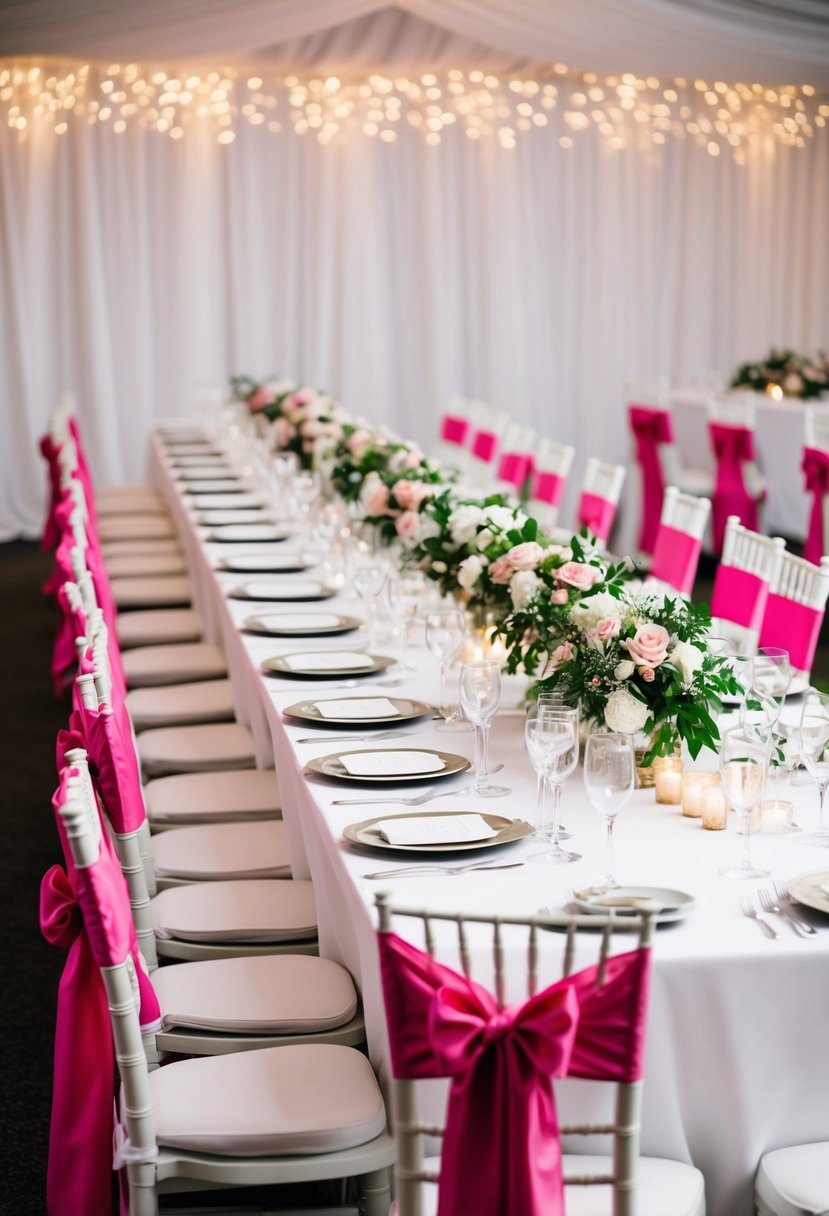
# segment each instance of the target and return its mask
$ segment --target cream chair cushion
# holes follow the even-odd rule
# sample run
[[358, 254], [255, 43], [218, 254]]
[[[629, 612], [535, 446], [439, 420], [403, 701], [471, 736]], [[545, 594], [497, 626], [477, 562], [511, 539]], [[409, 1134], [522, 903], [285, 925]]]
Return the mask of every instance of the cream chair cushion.
[[151, 901], [151, 915], [156, 935], [161, 938], [206, 943], [232, 942], [241, 943], [272, 943], [313, 939], [317, 935], [316, 914], [312, 883], [307, 880], [234, 880], [173, 887], [159, 893]]
[[188, 577], [180, 575], [161, 575], [153, 578], [142, 577], [138, 578], [126, 577], [113, 579], [111, 583], [112, 591], [116, 606], [120, 610], [128, 610], [134, 608], [156, 608], [189, 606], [193, 594]]
[[152, 728], [231, 721], [234, 717], [234, 703], [231, 683], [227, 678], [185, 684], [134, 689], [125, 696], [126, 706], [136, 731]]
[[129, 540], [115, 540], [104, 543], [101, 546], [105, 561], [111, 557], [120, 555], [179, 554], [183, 551], [177, 539], [152, 539], [146, 540], [133, 539]]
[[346, 969], [331, 960], [313, 956], [287, 954], [223, 959], [163, 966], [153, 973], [153, 986], [159, 1001], [163, 1029], [181, 1028], [241, 1034], [313, 1034], [343, 1026], [353, 1018], [358, 1008], [358, 999], [353, 981]]
[[116, 516], [147, 515], [167, 515], [167, 508], [163, 497], [155, 491], [138, 488], [123, 488], [126, 492], [107, 494], [95, 493], [95, 509], [99, 520], [112, 518]]
[[198, 614], [190, 608], [175, 609], [160, 609], [130, 612], [119, 615], [116, 621], [116, 629], [119, 645], [122, 650], [135, 647], [198, 641], [202, 636], [202, 621]]
[[760, 1163], [755, 1182], [756, 1198], [775, 1216], [814, 1216], [829, 1211], [829, 1142], [825, 1141], [774, 1150], [764, 1155]]
[[106, 517], [99, 520], [99, 535], [102, 542], [129, 539], [165, 539], [174, 538], [176, 534], [173, 524], [166, 515], [137, 514], [123, 516], [119, 515]]
[[137, 648], [129, 651], [123, 655], [123, 665], [127, 683], [130, 688], [178, 684], [203, 680], [217, 679], [228, 675], [224, 653], [220, 647], [206, 643], [187, 643], [178, 645], [160, 645]]
[[258, 822], [187, 826], [152, 837], [151, 854], [156, 878], [178, 878], [190, 881], [208, 881], [250, 878], [290, 878], [291, 871], [284, 825], [281, 820]]
[[273, 769], [173, 775], [152, 780], [143, 789], [150, 825], [175, 825], [204, 822], [230, 822], [269, 819], [281, 816], [281, 804], [276, 774]]
[[367, 1058], [354, 1048], [330, 1044], [279, 1047], [185, 1061], [152, 1072], [149, 1077], [159, 1145], [200, 1153], [241, 1156], [281, 1156], [322, 1153], [348, 1149], [375, 1139], [385, 1129], [385, 1114], [382, 1096]]
[[143, 771], [147, 777], [177, 773], [254, 768], [256, 760], [253, 736], [248, 728], [234, 722], [153, 729], [141, 733], [137, 739], [137, 750]]
[[161, 576], [186, 574], [187, 568], [183, 554], [165, 554], [119, 555], [107, 557], [106, 562], [107, 572], [110, 578], [144, 578]]

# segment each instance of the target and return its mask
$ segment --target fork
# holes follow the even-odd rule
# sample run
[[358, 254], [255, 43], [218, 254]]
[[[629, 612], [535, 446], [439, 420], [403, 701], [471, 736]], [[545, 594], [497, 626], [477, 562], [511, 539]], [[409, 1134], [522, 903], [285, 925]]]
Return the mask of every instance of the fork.
[[818, 936], [818, 931], [804, 916], [784, 885], [776, 879], [773, 884], [778, 901], [788, 913], [806, 932], [808, 936]]
[[410, 731], [387, 731], [379, 733], [331, 736], [322, 735], [302, 737], [294, 741], [299, 744], [330, 743], [336, 743], [352, 741], [375, 741], [406, 737], [415, 733]]
[[430, 873], [453, 875], [482, 870], [503, 870], [523, 866], [524, 861], [514, 861], [509, 863], [492, 864], [486, 863], [470, 863], [459, 865], [444, 866], [437, 864], [423, 864], [395, 869], [365, 873], [361, 876], [365, 879], [378, 879], [414, 876]]
[[780, 939], [780, 935], [769, 922], [759, 915], [750, 898], [744, 898], [740, 900], [740, 905], [743, 915], [756, 921], [766, 935], [772, 939]]
[[370, 798], [340, 799], [332, 800], [331, 806], [381, 804], [395, 804], [413, 806], [418, 806], [427, 802], [436, 795], [431, 788], [414, 797], [392, 797]]
[[807, 938], [811, 936], [803, 927], [796, 917], [792, 916], [787, 909], [774, 899], [768, 890], [758, 890], [758, 896], [761, 907], [766, 913], [778, 915], [789, 924], [796, 936]]

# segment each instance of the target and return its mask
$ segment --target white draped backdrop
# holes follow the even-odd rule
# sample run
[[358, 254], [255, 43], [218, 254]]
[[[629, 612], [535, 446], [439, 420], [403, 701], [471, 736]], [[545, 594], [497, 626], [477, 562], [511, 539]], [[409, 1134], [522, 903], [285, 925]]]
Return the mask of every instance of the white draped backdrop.
[[[610, 152], [592, 130], [561, 147], [557, 114], [509, 151], [450, 127], [437, 148], [409, 129], [392, 146], [356, 134], [340, 146], [241, 124], [232, 146], [195, 124], [178, 143], [137, 127], [119, 133], [76, 123], [64, 137], [34, 127], [22, 142], [10, 127], [0, 126], [0, 538], [38, 532], [44, 476], [34, 455], [37, 438], [62, 389], [74, 389], [97, 476], [101, 481], [140, 480], [149, 423], [192, 408], [198, 387], [224, 383], [232, 372], [291, 375], [331, 390], [351, 410], [385, 422], [429, 445], [440, 412], [458, 391], [505, 407], [581, 454], [625, 460], [624, 378], [665, 374], [685, 384], [713, 369], [724, 371], [777, 343], [809, 351], [829, 345], [829, 133], [825, 126], [805, 148], [758, 152], [740, 166], [689, 141], [670, 140], [653, 159], [634, 148]], [[811, 0], [766, 5], [769, 24], [748, 20], [749, 0], [593, 0], [595, 54], [589, 58], [588, 31], [577, 21], [567, 45], [560, 27], [565, 4], [407, 2], [407, 15], [366, 0], [198, 5], [192, 55], [267, 45], [269, 60], [285, 65], [505, 65], [583, 51], [583, 66], [607, 70], [678, 71], [681, 34], [701, 72], [707, 36], [709, 71], [738, 71], [732, 23], [742, 20], [748, 68], [778, 61], [779, 79], [823, 81], [827, 74], [825, 6]], [[11, 53], [158, 56], [186, 54], [190, 5], [142, 4], [136, 51], [126, 50], [121, 25], [135, 6], [84, 3], [9, 4], [0, 16], [0, 44]], [[643, 63], [648, 39], [631, 35], [613, 63], [607, 42], [623, 12], [654, 37], [661, 62]], [[656, 10], [686, 21], [670, 42]], [[219, 43], [218, 17], [240, 33]], [[347, 17], [357, 20], [323, 36], [319, 31]]]

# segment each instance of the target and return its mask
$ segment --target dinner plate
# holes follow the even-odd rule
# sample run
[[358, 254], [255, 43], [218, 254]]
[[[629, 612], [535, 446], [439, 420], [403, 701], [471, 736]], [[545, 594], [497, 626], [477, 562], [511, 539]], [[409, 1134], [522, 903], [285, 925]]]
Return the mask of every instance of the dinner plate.
[[230, 589], [227, 593], [230, 598], [260, 602], [304, 602], [321, 600], [333, 597], [338, 593], [338, 589], [315, 581], [278, 582], [274, 581], [243, 584]]
[[[414, 748], [375, 749], [364, 748], [333, 753], [307, 761], [306, 767], [308, 771], [341, 781], [376, 784], [399, 784], [416, 781], [433, 782], [470, 769], [470, 760], [456, 754], [440, 752], [432, 749]], [[387, 751], [419, 753], [425, 756], [434, 756], [443, 761], [443, 767], [438, 770], [432, 770], [413, 773], [395, 773], [359, 775], [349, 773], [342, 761], [342, 757], [359, 756], [373, 751], [378, 752]], [[388, 814], [380, 818], [389, 818]]]
[[695, 908], [696, 902], [693, 896], [680, 890], [655, 886], [620, 886], [611, 890], [590, 896], [575, 894], [572, 903], [584, 912], [606, 916], [611, 910], [619, 917], [637, 916], [636, 901], [651, 901], [660, 908], [655, 917], [656, 923], [666, 923], [683, 919]]
[[[202, 480], [185, 483], [181, 487], [188, 499], [197, 500], [203, 495], [228, 494], [238, 495], [248, 493], [248, 487], [241, 479], [222, 473], [223, 480]], [[198, 506], [198, 500], [192, 504]]]
[[268, 553], [250, 553], [234, 555], [220, 560], [215, 568], [226, 572], [249, 574], [270, 574], [301, 573], [314, 568], [318, 563], [306, 560], [299, 552], [274, 554]]
[[[360, 619], [333, 613], [305, 613], [299, 617], [295, 614], [281, 613], [272, 613], [267, 615], [246, 617], [241, 626], [248, 631], [264, 636], [279, 637], [310, 637], [334, 635], [354, 630], [362, 624]], [[233, 570], [239, 567], [225, 566], [224, 569]], [[293, 570], [301, 567], [285, 567]]]
[[[788, 881], [788, 891], [794, 901], [829, 915], [829, 871], [817, 871], [796, 876]], [[821, 889], [826, 885], [826, 890]]]
[[[261, 665], [265, 674], [276, 674], [303, 679], [323, 679], [341, 675], [348, 676], [367, 676], [384, 670], [396, 662], [394, 658], [378, 655], [353, 653], [354, 665], [336, 664], [329, 666], [310, 665], [306, 667], [295, 666], [304, 659], [303, 653], [274, 656], [263, 661]], [[308, 652], [308, 657], [312, 656], [320, 662], [322, 652]]]
[[263, 523], [272, 524], [272, 519], [262, 513], [264, 508], [260, 503], [255, 506], [235, 509], [213, 509], [200, 512], [197, 518], [197, 522], [200, 526], [211, 527], [221, 527], [233, 525], [245, 525], [252, 524], [258, 526]]
[[251, 542], [274, 543], [283, 542], [293, 534], [268, 522], [255, 523], [246, 523], [215, 525], [205, 538], [207, 542], [222, 543], [238, 543]]
[[227, 468], [219, 465], [208, 464], [204, 466], [191, 466], [175, 471], [175, 477], [176, 481], [191, 482], [204, 482], [220, 480], [238, 480], [234, 475], [229, 475]]
[[534, 830], [530, 824], [520, 820], [515, 821], [502, 816], [481, 812], [481, 816], [497, 834], [482, 840], [465, 842], [415, 845], [393, 845], [384, 840], [377, 829], [378, 824], [388, 819], [427, 818], [434, 816], [445, 816], [447, 811], [439, 812], [417, 812], [401, 815], [386, 814], [346, 826], [343, 830], [343, 837], [350, 843], [387, 852], [421, 856], [425, 854], [452, 854], [466, 852], [470, 850], [490, 849], [528, 837]]
[[351, 697], [321, 698], [307, 699], [296, 703], [282, 710], [282, 714], [288, 717], [322, 726], [331, 726], [335, 728], [392, 724], [416, 719], [433, 713], [433, 707], [423, 702], [404, 697], [379, 698], [390, 701], [397, 711], [395, 715], [365, 716], [355, 717], [347, 714], [325, 717], [316, 706], [321, 703], [355, 702], [379, 699], [356, 695]]
[[166, 450], [167, 458], [172, 465], [184, 467], [193, 466], [198, 467], [203, 464], [226, 463], [226, 457], [218, 450], [208, 445], [194, 444], [167, 445]]
[[254, 493], [240, 490], [228, 493], [207, 493], [192, 496], [192, 501], [187, 503], [191, 508], [201, 511], [230, 509], [235, 510], [260, 507], [266, 505], [260, 497]]

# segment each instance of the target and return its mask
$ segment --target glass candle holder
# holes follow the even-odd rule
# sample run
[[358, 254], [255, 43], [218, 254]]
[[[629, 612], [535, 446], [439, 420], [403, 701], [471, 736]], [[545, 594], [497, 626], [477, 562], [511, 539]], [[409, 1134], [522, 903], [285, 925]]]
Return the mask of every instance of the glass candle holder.
[[702, 827], [708, 830], [725, 830], [727, 822], [728, 803], [724, 792], [719, 781], [700, 788], [701, 815]]
[[760, 809], [760, 831], [765, 834], [783, 834], [788, 830], [793, 818], [793, 803], [784, 799], [770, 799], [762, 801]]
[[687, 817], [694, 818], [701, 818], [703, 813], [702, 799], [705, 789], [721, 785], [719, 774], [715, 773], [706, 773], [695, 772], [682, 774], [681, 794], [682, 814]]
[[674, 756], [664, 756], [654, 758], [652, 765], [656, 803], [678, 805], [681, 800], [681, 789], [683, 766], [681, 759]]

